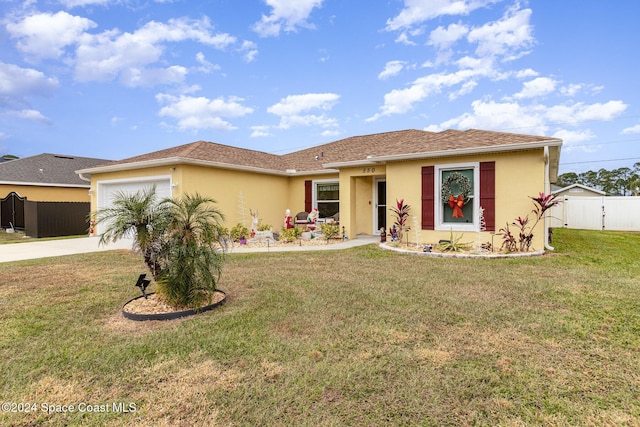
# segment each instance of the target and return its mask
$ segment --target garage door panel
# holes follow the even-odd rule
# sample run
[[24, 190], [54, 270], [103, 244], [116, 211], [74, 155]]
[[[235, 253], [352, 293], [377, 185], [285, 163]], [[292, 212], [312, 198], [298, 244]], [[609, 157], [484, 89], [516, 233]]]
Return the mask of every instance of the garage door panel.
[[[155, 185], [157, 197], [158, 201], [171, 197], [171, 192], [170, 177], [165, 178], [143, 179], [122, 181], [102, 182], [97, 182], [98, 192], [98, 209], [102, 209], [109, 208], [112, 204], [116, 196], [120, 193], [131, 195], [142, 190], [147, 190], [151, 188]], [[99, 235], [106, 227], [104, 223], [96, 230]]]

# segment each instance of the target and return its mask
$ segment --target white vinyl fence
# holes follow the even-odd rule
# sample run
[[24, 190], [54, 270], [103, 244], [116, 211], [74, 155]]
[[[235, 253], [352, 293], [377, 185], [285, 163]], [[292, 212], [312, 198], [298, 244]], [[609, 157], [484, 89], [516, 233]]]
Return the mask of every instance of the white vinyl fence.
[[632, 197], [611, 197], [607, 196], [595, 197], [587, 197], [565, 196], [559, 205], [551, 209], [550, 227], [596, 230], [635, 231], [640, 231], [640, 196]]

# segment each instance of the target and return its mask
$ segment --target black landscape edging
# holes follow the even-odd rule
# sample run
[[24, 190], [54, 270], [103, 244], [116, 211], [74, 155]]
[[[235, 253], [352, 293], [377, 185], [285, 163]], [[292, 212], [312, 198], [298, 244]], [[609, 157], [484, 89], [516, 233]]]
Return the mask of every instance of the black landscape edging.
[[[208, 311], [222, 304], [226, 301], [226, 292], [217, 289], [215, 292], [223, 293], [223, 299], [215, 303], [196, 309], [191, 309], [173, 312], [141, 314], [129, 312], [125, 310], [126, 305], [133, 301], [145, 297], [141, 295], [130, 300], [125, 303], [122, 308], [122, 313], [125, 318], [136, 321], [157, 320], [172, 320]], [[154, 293], [150, 293], [146, 295], [151, 295]]]

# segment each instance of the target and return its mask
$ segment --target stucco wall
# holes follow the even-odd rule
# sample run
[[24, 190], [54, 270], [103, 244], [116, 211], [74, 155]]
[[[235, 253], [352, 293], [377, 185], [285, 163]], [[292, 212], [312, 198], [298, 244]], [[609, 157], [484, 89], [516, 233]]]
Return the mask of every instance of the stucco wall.
[[4, 184], [0, 186], [0, 198], [5, 198], [10, 192], [15, 192], [22, 197], [26, 197], [29, 201], [62, 202], [90, 202], [89, 188], [52, 187], [20, 185], [6, 185]]
[[241, 221], [247, 228], [251, 226], [250, 210], [258, 211], [260, 223], [271, 225], [276, 232], [282, 228], [288, 197], [288, 177], [259, 174], [241, 171], [227, 170], [193, 166], [182, 166], [175, 169], [180, 176], [177, 195], [181, 195], [185, 191], [192, 193], [196, 192], [214, 198], [225, 216], [227, 226], [232, 227]]
[[[534, 206], [529, 196], [535, 196], [544, 191], [544, 162], [543, 149], [507, 153], [433, 159], [418, 161], [398, 162], [387, 165], [387, 190], [388, 206], [395, 204], [395, 199], [404, 199], [411, 207], [409, 225], [413, 226], [413, 216], [421, 220], [421, 167], [426, 166], [495, 161], [496, 201], [496, 232], [519, 216], [523, 217], [531, 212]], [[451, 231], [432, 231], [420, 230], [420, 243], [436, 243], [441, 239], [448, 239]], [[543, 226], [542, 221], [534, 234], [532, 248], [544, 249]], [[478, 232], [464, 232], [462, 242], [477, 242]], [[486, 232], [482, 234], [482, 241], [491, 241], [491, 234]], [[409, 240], [415, 243], [415, 230], [409, 231]], [[503, 243], [500, 237], [496, 236], [493, 243], [498, 247]], [[387, 223], [391, 225], [394, 221], [389, 210]], [[460, 234], [453, 226], [453, 230], [456, 235]], [[439, 202], [438, 194], [435, 203]]]
[[[251, 225], [250, 209], [259, 212], [260, 224], [270, 224], [275, 231], [281, 230], [288, 197], [288, 177], [259, 174], [249, 172], [219, 169], [189, 165], [176, 165], [125, 171], [96, 174], [92, 175], [92, 188], [96, 188], [98, 181], [107, 180], [132, 179], [153, 176], [170, 175], [173, 188], [173, 197], [178, 197], [187, 192], [192, 194], [196, 192], [210, 197], [216, 200], [217, 206], [225, 216], [225, 226], [232, 227], [239, 222], [244, 222], [247, 227]], [[92, 198], [92, 212], [97, 208], [97, 195], [94, 191]], [[242, 213], [244, 209], [244, 221]]]

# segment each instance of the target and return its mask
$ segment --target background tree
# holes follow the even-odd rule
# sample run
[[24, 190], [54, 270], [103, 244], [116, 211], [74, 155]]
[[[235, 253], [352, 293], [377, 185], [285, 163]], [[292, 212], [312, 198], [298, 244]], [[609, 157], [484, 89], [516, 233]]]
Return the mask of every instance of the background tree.
[[640, 178], [640, 162], [633, 164], [633, 168], [625, 167], [609, 170], [602, 168], [597, 171], [588, 170], [580, 173], [570, 172], [559, 175], [557, 185], [564, 187], [574, 184], [580, 184], [606, 192], [609, 195], [625, 196], [632, 195], [636, 192], [637, 182]]

